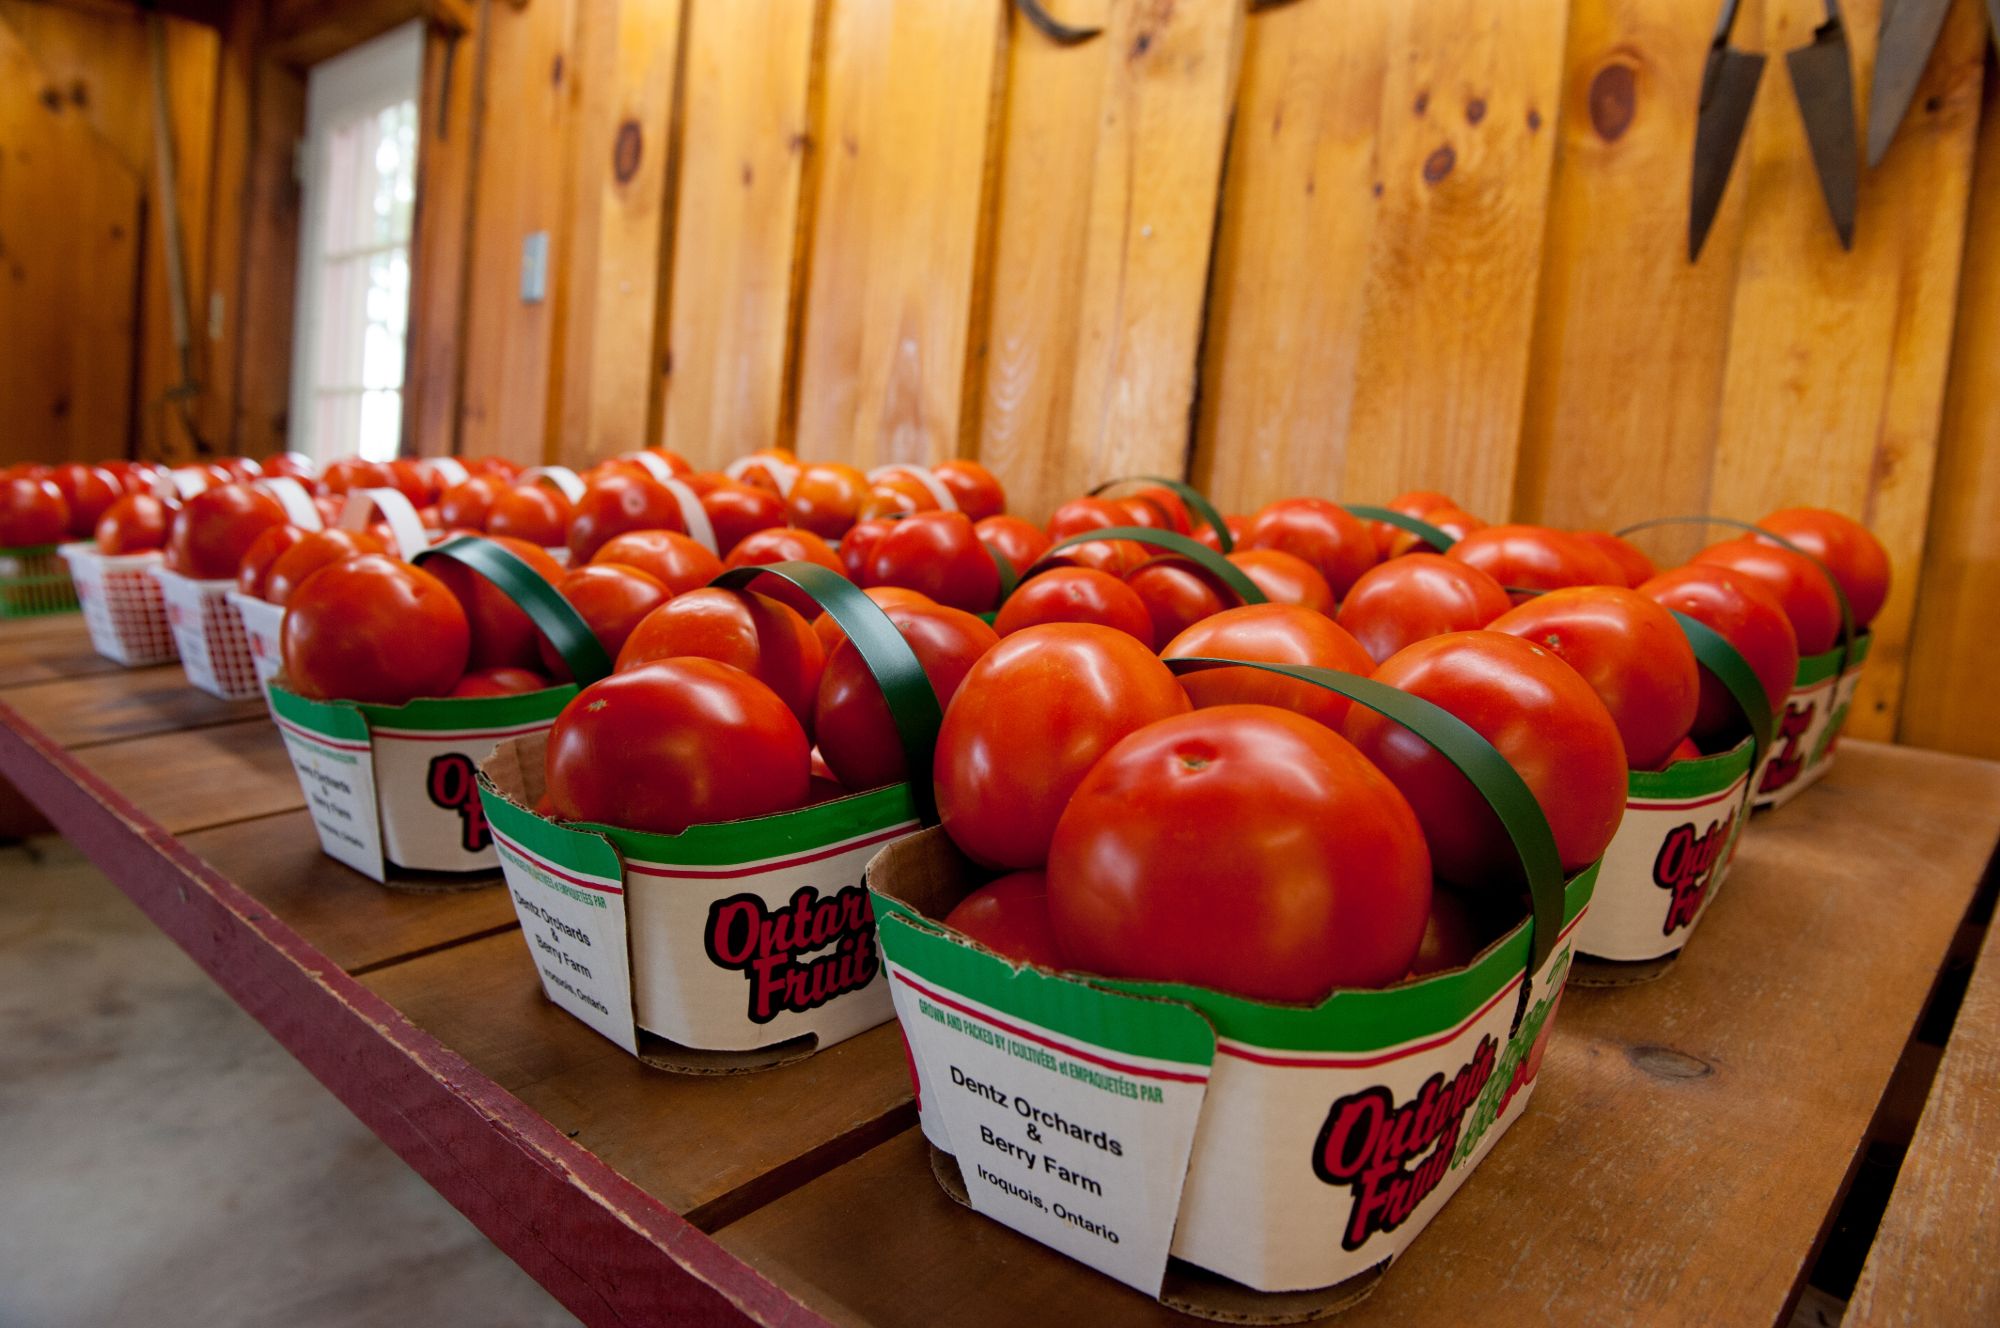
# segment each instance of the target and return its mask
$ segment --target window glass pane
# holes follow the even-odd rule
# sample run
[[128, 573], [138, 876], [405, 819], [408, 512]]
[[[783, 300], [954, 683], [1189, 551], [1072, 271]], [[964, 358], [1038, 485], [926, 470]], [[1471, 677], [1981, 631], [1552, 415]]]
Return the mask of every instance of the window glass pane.
[[400, 427], [400, 393], [392, 391], [369, 391], [349, 400], [359, 400], [358, 432], [353, 450], [367, 460], [382, 461], [394, 457], [397, 452]]

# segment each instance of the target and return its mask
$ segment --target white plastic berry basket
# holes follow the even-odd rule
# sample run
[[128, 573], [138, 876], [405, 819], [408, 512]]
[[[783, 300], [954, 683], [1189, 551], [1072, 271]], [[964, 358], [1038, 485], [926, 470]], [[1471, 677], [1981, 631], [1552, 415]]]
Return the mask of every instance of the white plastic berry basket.
[[70, 573], [53, 545], [0, 548], [0, 619], [31, 617], [75, 611], [78, 607]]
[[233, 589], [227, 595], [241, 619], [250, 648], [258, 692], [269, 699], [268, 683], [279, 672], [282, 662], [281, 630], [285, 611], [283, 607]]
[[94, 649], [101, 655], [129, 667], [156, 665], [176, 659], [178, 652], [159, 583], [150, 573], [161, 564], [162, 556], [157, 550], [121, 555], [100, 554], [92, 543], [65, 544], [59, 551], [69, 568]]
[[160, 586], [173, 636], [190, 685], [225, 700], [247, 699], [259, 695], [259, 683], [254, 659], [240, 611], [229, 600], [236, 583], [232, 580], [196, 580], [159, 566], [150, 571]]

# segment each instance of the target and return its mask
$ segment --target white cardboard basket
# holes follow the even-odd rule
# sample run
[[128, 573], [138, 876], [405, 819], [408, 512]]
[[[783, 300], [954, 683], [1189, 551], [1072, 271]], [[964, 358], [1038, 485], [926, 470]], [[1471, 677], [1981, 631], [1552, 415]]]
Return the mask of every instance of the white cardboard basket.
[[259, 679], [241, 613], [229, 600], [236, 583], [233, 579], [196, 580], [159, 566], [151, 570], [161, 589], [174, 639], [190, 684], [224, 700], [248, 699], [259, 695]]

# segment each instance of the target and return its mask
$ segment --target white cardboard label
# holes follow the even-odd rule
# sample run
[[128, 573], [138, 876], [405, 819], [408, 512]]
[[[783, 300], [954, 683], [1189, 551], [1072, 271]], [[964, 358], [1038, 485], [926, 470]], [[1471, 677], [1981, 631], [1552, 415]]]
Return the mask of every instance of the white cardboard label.
[[386, 877], [377, 809], [372, 753], [368, 743], [319, 736], [283, 719], [276, 720], [298, 777], [325, 853], [380, 882]]
[[1743, 797], [1747, 774], [1719, 793], [1682, 801], [1632, 799], [1604, 858], [1593, 897], [1578, 934], [1578, 950], [1591, 956], [1620, 962], [1654, 959], [1680, 950], [1713, 900], [1727, 874], [1747, 813]]
[[529, 853], [525, 848], [495, 831], [505, 882], [519, 917], [525, 939], [549, 999], [633, 1055], [638, 1052], [628, 955], [628, 936], [624, 893], [620, 881], [555, 866]]
[[1161, 1290], [1207, 1080], [1208, 1068], [1103, 1051], [1023, 1020], [999, 1014], [965, 997], [938, 991], [901, 968], [889, 967], [903, 1028], [919, 1063], [927, 1129], [935, 1117], [961, 1170], [972, 1205], [977, 1211], [1151, 1296]]

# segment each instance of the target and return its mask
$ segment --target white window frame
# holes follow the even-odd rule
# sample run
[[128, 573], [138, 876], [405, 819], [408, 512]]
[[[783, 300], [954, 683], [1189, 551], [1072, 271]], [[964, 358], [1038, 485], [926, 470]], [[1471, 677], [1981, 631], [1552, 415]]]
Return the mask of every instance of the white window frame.
[[321, 454], [323, 442], [312, 436], [316, 422], [314, 369], [319, 357], [322, 289], [327, 263], [323, 254], [324, 200], [321, 195], [326, 172], [328, 137], [333, 128], [421, 95], [424, 24], [419, 18], [311, 67], [307, 77], [306, 134], [299, 151], [300, 217], [288, 446], [323, 461], [335, 459]]

